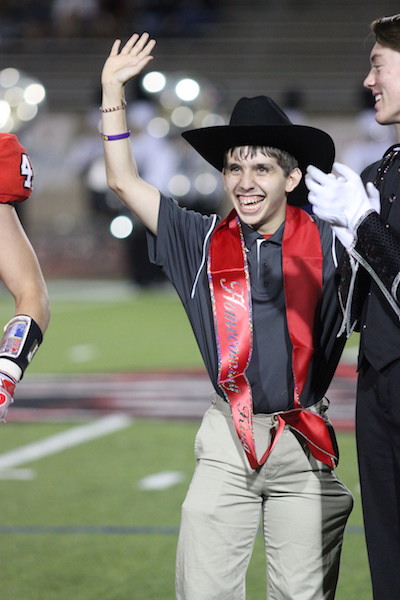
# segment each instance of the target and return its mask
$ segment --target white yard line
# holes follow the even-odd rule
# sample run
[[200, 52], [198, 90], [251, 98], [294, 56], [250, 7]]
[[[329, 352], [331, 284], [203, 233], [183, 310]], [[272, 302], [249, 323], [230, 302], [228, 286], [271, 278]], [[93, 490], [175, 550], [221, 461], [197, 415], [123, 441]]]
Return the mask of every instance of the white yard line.
[[79, 426], [54, 435], [39, 441], [28, 444], [0, 455], [0, 470], [8, 469], [17, 467], [23, 464], [29, 463], [64, 450], [89, 441], [112, 433], [127, 427], [133, 422], [127, 415], [119, 414], [104, 417], [88, 424]]
[[35, 479], [36, 474], [34, 470], [30, 469], [21, 468], [19, 469], [0, 469], [0, 480], [7, 480], [26, 481], [30, 481]]
[[164, 471], [147, 476], [139, 481], [138, 484], [139, 489], [144, 490], [164, 490], [174, 486], [178, 484], [184, 480], [184, 473], [177, 471]]

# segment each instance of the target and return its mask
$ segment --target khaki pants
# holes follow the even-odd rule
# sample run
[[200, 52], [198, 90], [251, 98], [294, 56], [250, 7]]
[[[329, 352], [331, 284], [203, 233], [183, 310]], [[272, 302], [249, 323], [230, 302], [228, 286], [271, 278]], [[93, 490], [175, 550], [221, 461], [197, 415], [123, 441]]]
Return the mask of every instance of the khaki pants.
[[[204, 417], [195, 441], [196, 467], [183, 507], [177, 554], [176, 587], [177, 600], [243, 600], [245, 596], [245, 577], [261, 517], [267, 558], [268, 599], [273, 600], [332, 600], [335, 595], [344, 528], [353, 505], [352, 496], [330, 468], [314, 459], [303, 442], [286, 427], [270, 457], [260, 469], [253, 471], [249, 465], [235, 430], [228, 405], [217, 396]], [[274, 424], [273, 415], [254, 415], [254, 430], [258, 454], [261, 455], [269, 442], [270, 430]]]

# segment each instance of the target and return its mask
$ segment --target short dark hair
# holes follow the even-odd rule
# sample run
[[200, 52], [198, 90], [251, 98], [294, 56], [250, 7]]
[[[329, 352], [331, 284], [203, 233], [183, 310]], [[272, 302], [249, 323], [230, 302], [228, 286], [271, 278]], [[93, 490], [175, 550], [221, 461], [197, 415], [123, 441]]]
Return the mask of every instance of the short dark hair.
[[371, 23], [370, 27], [376, 38], [376, 42], [383, 46], [400, 52], [400, 14], [384, 17], [375, 20]]
[[277, 162], [284, 172], [287, 177], [294, 169], [298, 167], [298, 161], [288, 152], [274, 147], [266, 146], [251, 145], [247, 146], [239, 146], [231, 148], [225, 153], [224, 160], [224, 169], [227, 164], [227, 157], [232, 154], [235, 149], [240, 148], [239, 154], [242, 159], [248, 156], [252, 157], [259, 151], [266, 156], [276, 159]]

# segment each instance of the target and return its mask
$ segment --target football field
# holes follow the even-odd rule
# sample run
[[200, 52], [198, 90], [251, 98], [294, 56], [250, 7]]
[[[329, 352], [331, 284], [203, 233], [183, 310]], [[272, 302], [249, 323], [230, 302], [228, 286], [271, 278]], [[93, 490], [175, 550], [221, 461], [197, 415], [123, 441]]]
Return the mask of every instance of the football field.
[[[0, 486], [1, 490], [0, 545], [2, 556], [1, 598], [5, 600], [174, 600], [174, 564], [181, 505], [193, 470], [193, 443], [202, 413], [208, 402], [209, 385], [182, 308], [171, 291], [139, 293], [126, 284], [107, 282], [56, 282], [50, 285], [52, 304], [52, 321], [44, 342], [19, 388], [15, 405], [10, 411], [8, 423], [0, 428]], [[372, 600], [362, 525], [354, 439], [351, 426], [352, 412], [344, 377], [337, 380], [334, 390], [339, 408], [337, 414], [341, 460], [338, 473], [355, 497], [355, 506], [346, 531], [337, 600]], [[258, 536], [248, 575], [247, 600], [261, 600], [265, 595], [265, 564], [261, 536]], [[0, 317], [5, 322], [11, 306], [5, 293], [0, 299]], [[355, 382], [350, 376], [349, 383], [352, 397]]]

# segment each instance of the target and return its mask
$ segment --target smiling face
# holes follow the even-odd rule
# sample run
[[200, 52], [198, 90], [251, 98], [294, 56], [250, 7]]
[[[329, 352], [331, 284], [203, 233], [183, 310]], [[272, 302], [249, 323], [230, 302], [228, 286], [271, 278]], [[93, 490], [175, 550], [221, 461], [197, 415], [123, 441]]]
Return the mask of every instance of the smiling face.
[[302, 175], [300, 169], [296, 167], [287, 174], [279, 164], [276, 158], [267, 155], [259, 149], [254, 150], [246, 147], [239, 147], [234, 149], [227, 154], [225, 166], [222, 176], [227, 197], [232, 203], [242, 222], [250, 226], [261, 234], [271, 235], [278, 229], [285, 219], [286, 212], [287, 196], [300, 182]]
[[400, 124], [400, 52], [379, 44], [375, 43], [370, 55], [371, 68], [364, 82], [364, 86], [370, 90], [374, 97], [375, 101], [376, 121], [381, 124]]

